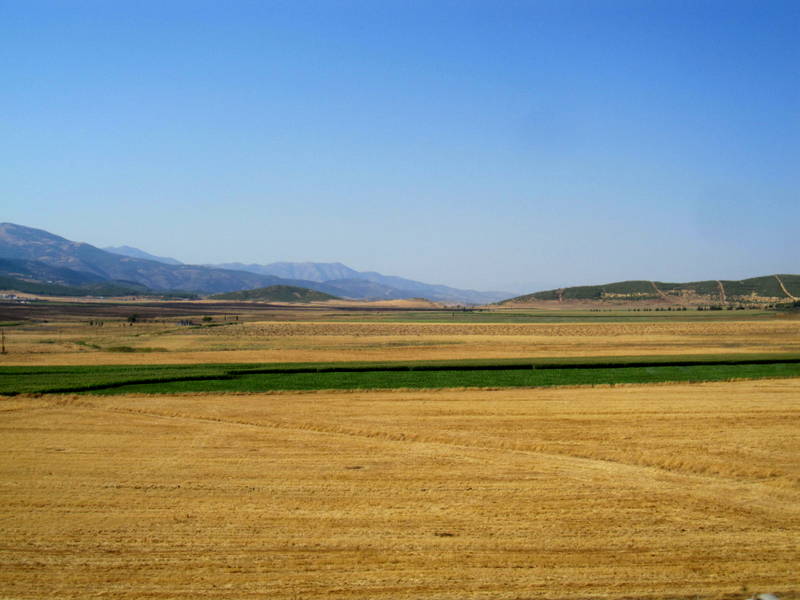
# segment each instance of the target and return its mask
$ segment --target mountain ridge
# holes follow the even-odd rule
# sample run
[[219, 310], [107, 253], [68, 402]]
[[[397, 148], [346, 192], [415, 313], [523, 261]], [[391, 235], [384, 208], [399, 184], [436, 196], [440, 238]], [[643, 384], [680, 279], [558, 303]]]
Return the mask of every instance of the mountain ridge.
[[179, 290], [202, 293], [215, 293], [262, 287], [286, 282], [280, 278], [230, 270], [214, 269], [190, 265], [169, 265], [150, 260], [123, 256], [105, 251], [83, 242], [75, 242], [43, 230], [7, 223], [0, 223], [0, 258], [37, 261], [52, 267], [65, 268], [98, 276], [105, 280], [121, 280], [137, 283], [155, 291]]
[[[215, 266], [164, 263], [175, 259], [156, 256], [130, 246], [123, 247], [131, 256], [107, 251], [83, 242], [75, 242], [43, 230], [10, 223], [0, 223], [0, 274], [5, 285], [25, 285], [39, 283], [45, 286], [63, 286], [87, 289], [101, 285], [157, 292], [186, 292], [212, 294], [258, 289], [278, 285], [298, 287], [344, 298], [391, 300], [423, 297], [433, 301], [454, 303], [514, 305], [582, 303], [594, 306], [599, 305], [654, 303], [664, 305], [761, 305], [800, 301], [800, 275], [778, 274], [738, 280], [711, 280], [683, 283], [637, 280], [551, 289], [508, 298], [501, 292], [478, 292], [425, 283], [375, 272], [359, 272], [341, 263], [298, 263], [284, 262], [267, 265], [227, 263], [228, 269]], [[285, 278], [269, 273], [271, 269], [287, 274], [304, 274], [312, 279]], [[345, 276], [323, 281], [317, 279], [339, 275]]]
[[[328, 263], [306, 262], [277, 262], [265, 264], [221, 263], [207, 266], [239, 270], [260, 274], [268, 274], [288, 278], [302, 279], [335, 286], [341, 296], [380, 299], [398, 299], [423, 296], [431, 300], [442, 302], [480, 304], [495, 302], [508, 298], [511, 294], [503, 291], [481, 291], [455, 288], [439, 284], [430, 284], [395, 276], [389, 276], [373, 271], [360, 272], [339, 262]], [[368, 285], [364, 282], [370, 282], [375, 285]]]
[[[242, 263], [228, 263], [224, 265], [190, 265], [165, 257], [160, 257], [130, 246], [119, 246], [104, 250], [83, 242], [75, 242], [43, 230], [10, 223], [0, 223], [0, 258], [42, 263], [37, 269], [66, 269], [105, 281], [123, 281], [138, 284], [157, 292], [179, 290], [185, 292], [214, 294], [267, 287], [271, 285], [286, 285], [301, 287], [336, 296], [355, 299], [376, 299], [391, 300], [425, 296], [429, 300], [462, 304], [481, 304], [502, 300], [510, 295], [502, 292], [479, 292], [423, 283], [373, 272], [362, 274], [340, 263], [274, 263], [270, 265], [246, 265]], [[288, 278], [273, 274], [276, 270], [281, 273], [306, 275], [311, 278]], [[28, 270], [36, 270], [33, 265], [28, 265]], [[227, 265], [235, 268], [219, 268]]]
[[298, 279], [324, 283], [332, 280], [353, 278], [359, 273], [342, 263], [294, 262], [282, 261], [265, 264], [247, 264], [238, 262], [228, 263], [210, 264], [206, 266], [251, 272], [258, 274], [271, 275], [289, 279]]
[[138, 258], [160, 262], [164, 264], [175, 265], [185, 264], [175, 258], [158, 256], [151, 254], [138, 248], [126, 245], [113, 247], [113, 246], [101, 248], [103, 251], [134, 258]]
[[[423, 296], [431, 300], [443, 302], [481, 304], [494, 302], [508, 298], [512, 293], [501, 291], [483, 291], [455, 288], [439, 284], [430, 284], [395, 276], [389, 276], [373, 271], [358, 271], [340, 262], [302, 262], [281, 261], [266, 264], [234, 262], [228, 263], [208, 263], [201, 266], [210, 268], [242, 271], [260, 275], [275, 276], [287, 280], [295, 280], [328, 285], [336, 288], [336, 295], [366, 299], [400, 299]], [[171, 261], [176, 259], [155, 256], [141, 249], [128, 246], [121, 246], [125, 251], [120, 253], [129, 256], [143, 258], [148, 257], [152, 260]], [[369, 286], [361, 282], [371, 282], [378, 285]], [[105, 250], [114, 251], [111, 247]]]

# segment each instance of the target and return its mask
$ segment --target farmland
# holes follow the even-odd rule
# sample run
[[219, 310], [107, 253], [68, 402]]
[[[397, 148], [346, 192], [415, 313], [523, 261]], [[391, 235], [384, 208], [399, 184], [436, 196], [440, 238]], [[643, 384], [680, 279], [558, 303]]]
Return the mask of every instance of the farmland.
[[320, 393], [261, 395], [141, 396], [12, 398], [3, 402], [0, 477], [0, 588], [10, 598], [81, 598], [97, 594], [118, 598], [539, 598], [744, 598], [748, 592], [770, 590], [785, 598], [797, 597], [798, 536], [800, 532], [798, 379], [774, 381], [593, 389]]
[[0, 394], [0, 423], [0, 598], [328, 598], [355, 599], [688, 598], [743, 599], [759, 592], [775, 592], [783, 599], [800, 597], [795, 567], [800, 561], [800, 320], [776, 313], [736, 310], [719, 314], [566, 313], [539, 312], [349, 311], [198, 302], [160, 306], [85, 304], [37, 307], [3, 324], [7, 353], [0, 356]]
[[776, 355], [708, 355], [672, 357], [594, 357], [590, 359], [474, 361], [442, 361], [342, 363], [308, 363], [255, 365], [239, 364], [217, 365], [151, 365], [51, 367], [0, 367], [0, 394], [78, 392], [122, 394], [132, 392], [161, 393], [205, 392], [213, 391], [246, 392], [291, 390], [372, 389], [539, 387], [643, 383], [694, 382], [800, 376], [800, 354]]
[[[0, 359], [4, 365], [292, 363], [300, 362], [453, 360], [547, 357], [776, 353], [800, 352], [800, 320], [767, 313], [726, 312], [719, 316], [686, 320], [682, 313], [654, 313], [671, 316], [647, 319], [637, 312], [611, 313], [615, 322], [605, 321], [610, 314], [583, 312], [569, 318], [567, 322], [529, 322], [534, 319], [553, 319], [552, 311], [480, 313], [419, 312], [337, 312], [322, 308], [312, 311], [268, 308], [259, 312], [254, 305], [223, 305], [218, 315], [206, 303], [191, 304], [180, 313], [182, 303], [172, 303], [161, 314], [149, 306], [97, 307], [98, 317], [87, 307], [64, 306], [68, 315], [48, 314], [47, 319], [28, 320], [6, 330], [8, 353]], [[385, 322], [404, 317], [438, 318], [441, 322]], [[137, 323], [127, 323], [126, 315], [139, 314]], [[192, 326], [177, 324], [188, 319]], [[486, 322], [493, 317], [502, 322]], [[525, 322], [507, 322], [513, 318]]]

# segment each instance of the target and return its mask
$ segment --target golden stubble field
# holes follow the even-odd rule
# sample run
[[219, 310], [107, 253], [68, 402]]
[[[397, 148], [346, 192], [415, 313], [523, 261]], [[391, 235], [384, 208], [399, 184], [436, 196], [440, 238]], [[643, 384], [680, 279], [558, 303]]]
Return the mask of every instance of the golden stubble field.
[[797, 598], [800, 545], [800, 379], [749, 382], [539, 390], [375, 392], [244, 395], [13, 397], [0, 401], [0, 598], [331, 598], [335, 599], [746, 598], [757, 592], [776, 592], [783, 598]]
[[93, 327], [82, 321], [34, 323], [6, 329], [8, 354], [0, 356], [0, 364], [12, 365], [129, 364], [185, 364], [200, 363], [458, 359], [473, 358], [519, 358], [549, 356], [574, 356], [773, 352], [800, 352], [800, 320], [776, 319], [759, 321], [737, 321], [523, 324], [477, 323], [378, 323], [254, 321], [201, 328], [178, 327], [173, 323], [138, 323], [132, 326], [110, 321], [103, 327]]

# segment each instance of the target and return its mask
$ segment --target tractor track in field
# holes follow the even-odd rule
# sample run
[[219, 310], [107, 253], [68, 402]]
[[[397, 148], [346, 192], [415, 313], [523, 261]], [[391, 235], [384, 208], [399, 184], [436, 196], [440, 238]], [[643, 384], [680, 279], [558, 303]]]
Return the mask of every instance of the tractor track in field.
[[774, 275], [774, 276], [783, 292], [791, 299], [795, 301], [799, 299], [798, 298], [792, 295], [787, 289], [782, 281], [778, 275]]
[[727, 304], [726, 294], [722, 282], [719, 280], [715, 280], [717, 284], [719, 290], [721, 303], [724, 305]]
[[[69, 398], [56, 400], [52, 405], [61, 408], [71, 406], [96, 412], [128, 415], [206, 424], [249, 428], [255, 430], [293, 432], [362, 439], [380, 442], [406, 444], [410, 447], [444, 448], [465, 453], [464, 458], [496, 462], [504, 465], [509, 455], [535, 458], [546, 462], [544, 471], [556, 477], [567, 477], [593, 487], [601, 478], [611, 482], [625, 481], [629, 485], [655, 494], [675, 496], [702, 510], [709, 510], [718, 515], [725, 513], [732, 517], [746, 516], [749, 520], [755, 519], [768, 524], [774, 519], [776, 494], [785, 496], [781, 511], [788, 517], [800, 519], [800, 504], [795, 493], [721, 474], [677, 470], [664, 465], [631, 463], [607, 458], [601, 458], [534, 448], [521, 448], [515, 443], [469, 443], [438, 436], [427, 436], [382, 430], [371, 430], [352, 428], [339, 425], [276, 420], [254, 421], [125, 407], [100, 406], [91, 402]], [[478, 453], [478, 457], [469, 457], [469, 453]], [[498, 453], [492, 457], [486, 453]]]
[[650, 281], [650, 283], [656, 293], [660, 296], [666, 301], [670, 301], [670, 299], [667, 295], [666, 293], [659, 289], [654, 281]]

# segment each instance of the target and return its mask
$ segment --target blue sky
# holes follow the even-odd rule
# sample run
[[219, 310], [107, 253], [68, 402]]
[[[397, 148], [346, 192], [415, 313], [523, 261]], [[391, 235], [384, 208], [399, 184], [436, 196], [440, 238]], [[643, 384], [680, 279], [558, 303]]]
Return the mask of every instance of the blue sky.
[[144, 2], [0, 0], [0, 218], [100, 246], [126, 244], [189, 262], [341, 261], [352, 267], [463, 287], [528, 291], [553, 286], [644, 278], [677, 281], [800, 272], [800, 2], [730, 0], [494, 1]]

